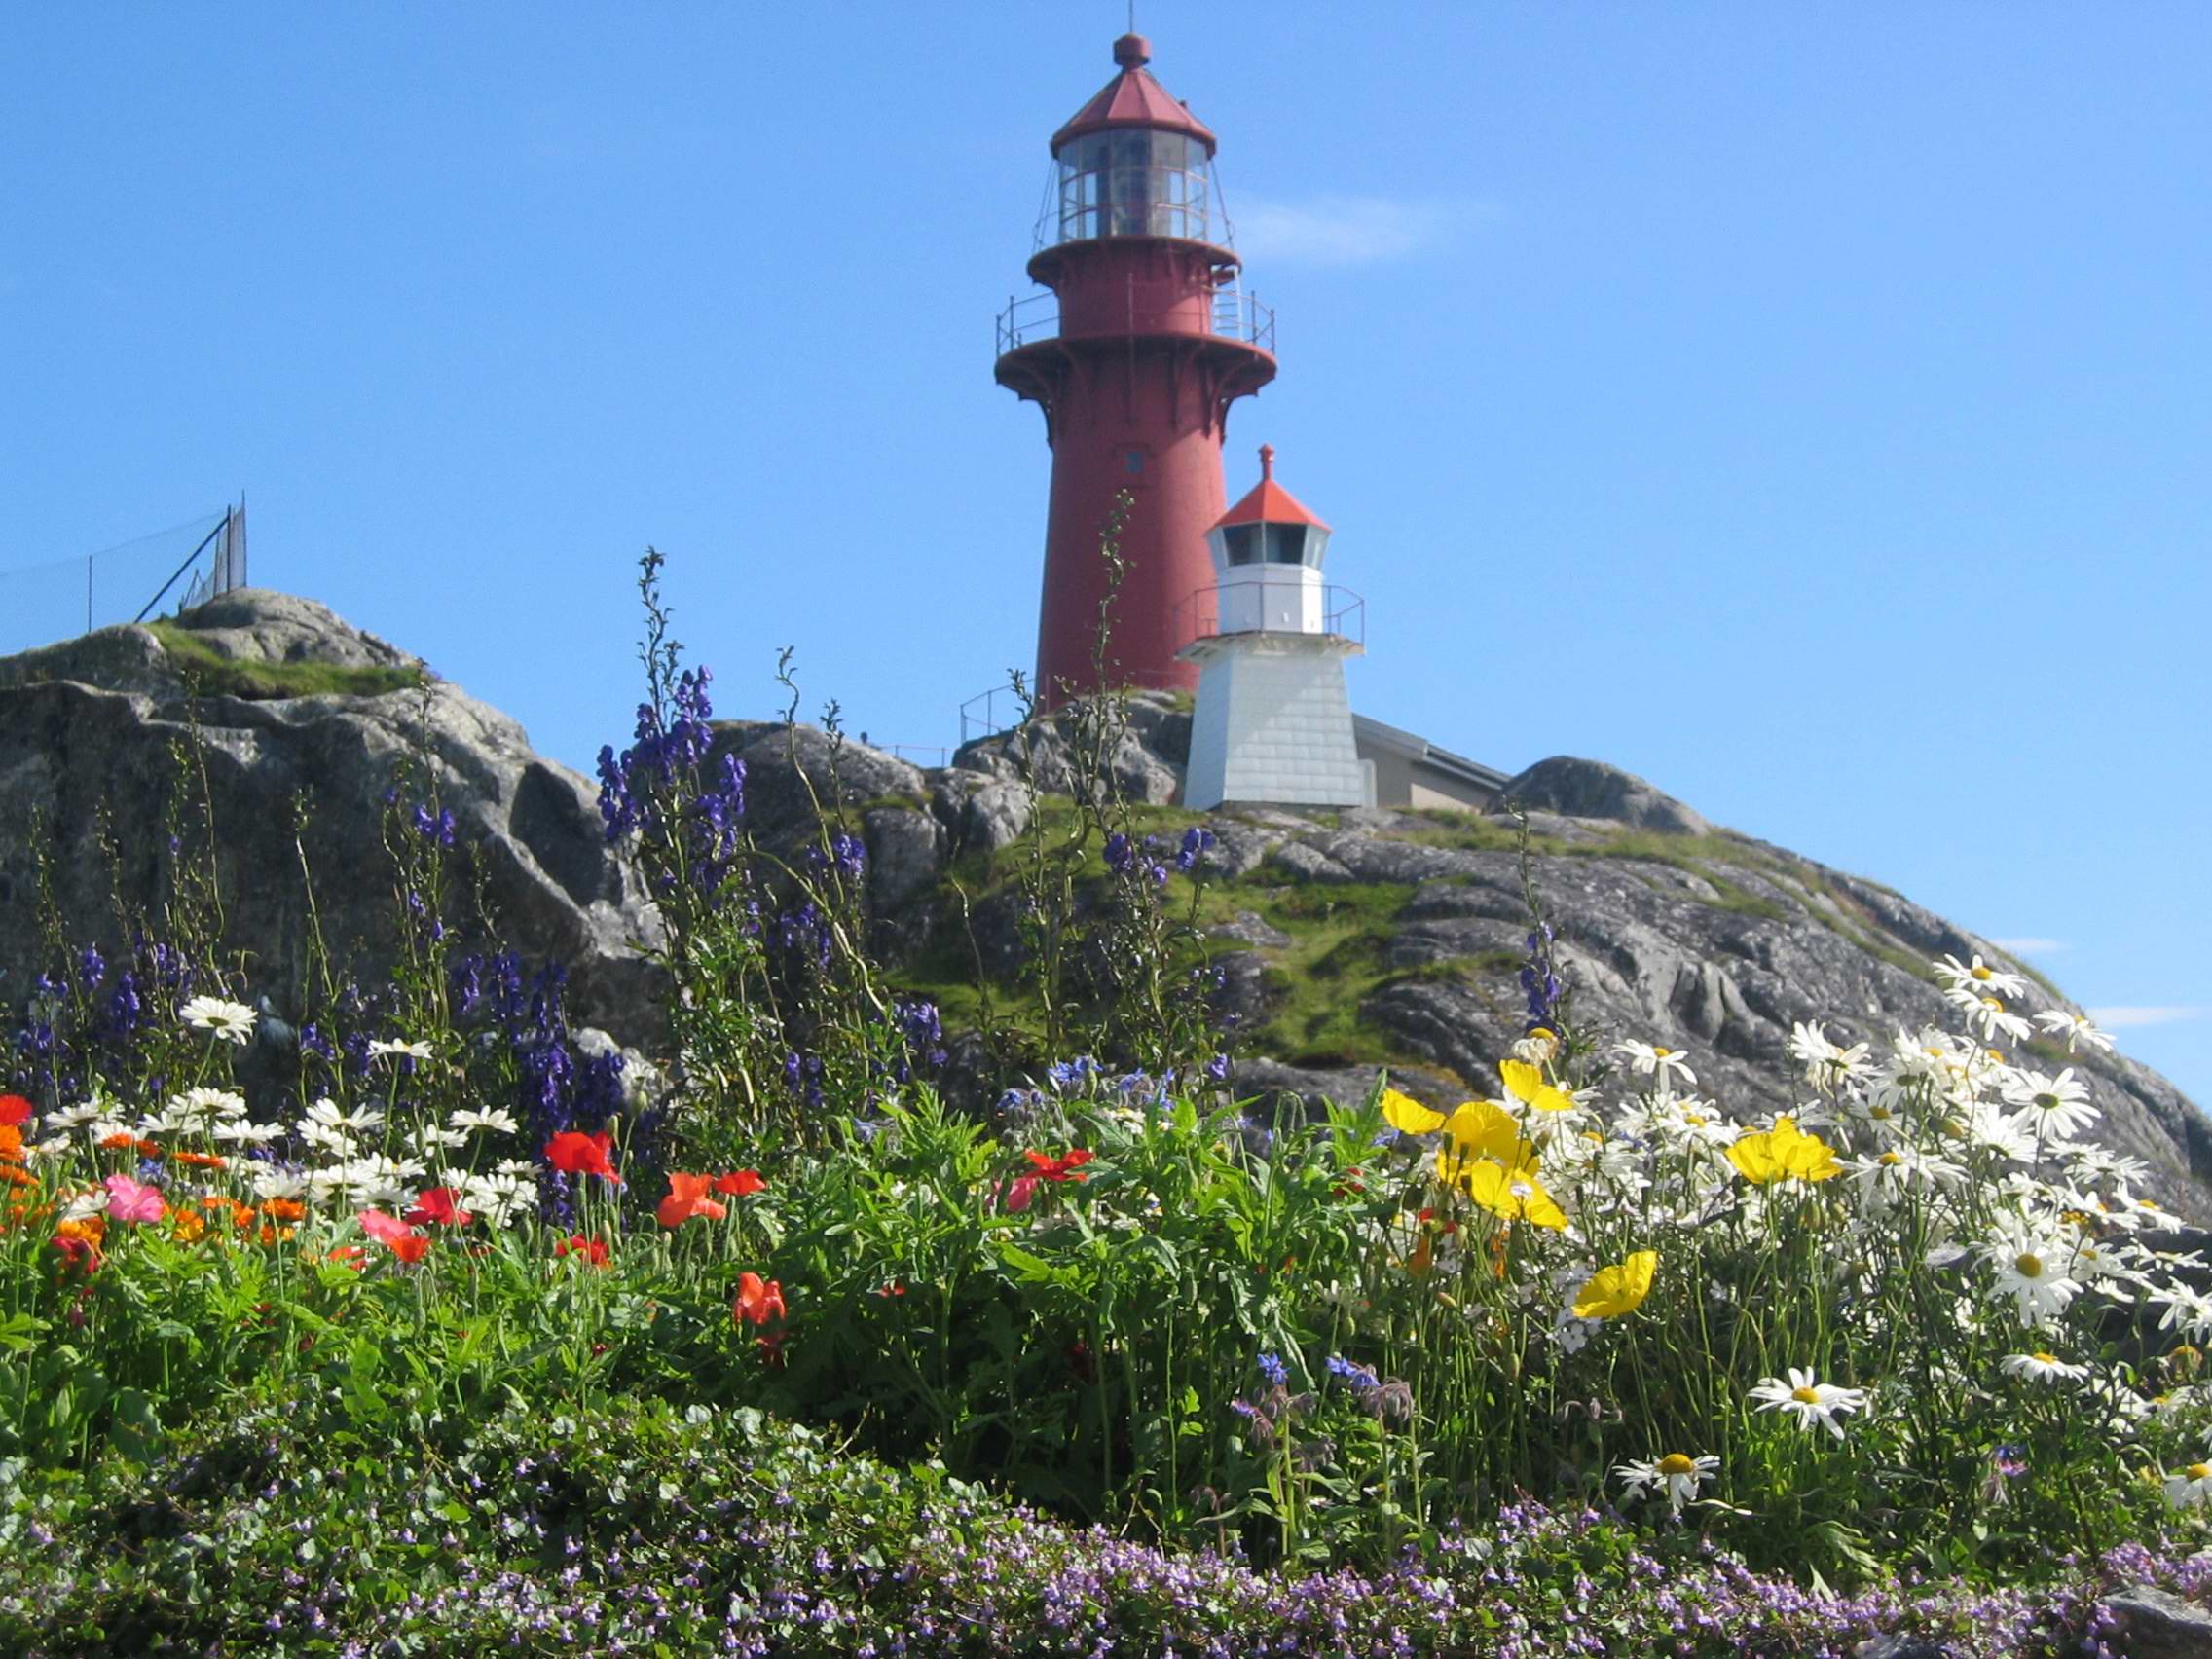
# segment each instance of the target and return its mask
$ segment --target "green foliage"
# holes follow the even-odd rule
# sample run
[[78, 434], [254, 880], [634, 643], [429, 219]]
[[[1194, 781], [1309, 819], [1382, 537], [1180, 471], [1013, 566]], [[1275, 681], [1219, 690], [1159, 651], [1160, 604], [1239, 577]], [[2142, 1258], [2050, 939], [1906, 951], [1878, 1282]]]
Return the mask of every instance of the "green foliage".
[[[772, 1650], [832, 1652], [883, 1618], [955, 1618], [931, 1599], [979, 1558], [1095, 1572], [1082, 1540], [1002, 1501], [1209, 1559], [1205, 1634], [1285, 1641], [1284, 1584], [1315, 1597], [1371, 1574], [1346, 1620], [1382, 1635], [1416, 1619], [1434, 1653], [1509, 1646], [1569, 1611], [1625, 1652], [1658, 1640], [1647, 1585], [1719, 1551], [1826, 1586], [1921, 1572], [1981, 1582], [2048, 1574], [2053, 1554], [2204, 1533], [2192, 1484], [2212, 1421], [2197, 1356], [2158, 1325], [2157, 1289], [2193, 1334], [2212, 1319], [2168, 1286], [2175, 1264], [2111, 1161], [2011, 1117], [2023, 1082], [1973, 1038], [1923, 1032], [1921, 1056], [1809, 1058], [1794, 1124], [1741, 1122], [1681, 1087], [1659, 1050], [1598, 1051], [1567, 1003], [1500, 1074], [1512, 1100], [1445, 1122], [1388, 1093], [1259, 1120], [1213, 1085], [1204, 929], [1245, 907], [1287, 935], [1266, 1042], [1313, 1060], [1372, 1056], [1345, 1011], [1411, 976], [1506, 987], [1513, 953], [1393, 971], [1386, 951], [1413, 886], [1167, 878], [1177, 846], [1100, 780], [1121, 729], [1112, 697], [1063, 711], [1083, 782], [1071, 808], [1045, 810], [983, 896], [1019, 904], [1028, 978], [1013, 1018], [978, 981], [977, 1014], [1036, 1075], [979, 1114], [948, 1107], [866, 951], [833, 768], [811, 844], [764, 848], [715, 802], [702, 680], [682, 671], [647, 556], [646, 716], [610, 805], [663, 911], [674, 1079], [668, 1097], [541, 1135], [509, 1118], [557, 1032], [501, 1047], [463, 1017], [448, 916], [471, 889], [423, 756], [404, 771], [385, 830], [402, 945], [390, 983], [358, 1000], [317, 955], [311, 1007], [350, 1055], [260, 1077], [244, 1052], [253, 1011], [186, 1004], [232, 988], [199, 757], [181, 745], [162, 929], [190, 952], [191, 973], [140, 946], [151, 1033], [104, 1047], [100, 986], [44, 901], [53, 971], [0, 1156], [0, 1541], [66, 1534], [0, 1603], [0, 1646], [130, 1652], [254, 1643], [308, 1617], [407, 1648], [524, 1639], [486, 1579], [578, 1583], [601, 1628], [640, 1599], [613, 1555], [688, 1592], [651, 1640], [680, 1652], [738, 1608]], [[1187, 1596], [1124, 1566], [1113, 1614], [1154, 1650], [1199, 1644]], [[1830, 1643], [1758, 1597], [1728, 1603], [1729, 1567], [1702, 1628], [1782, 1652]], [[1762, 868], [1742, 845], [1624, 837], [1637, 860], [1688, 859], [1728, 902], [1767, 903], [1711, 867]], [[1018, 1633], [1059, 1613], [1026, 1579], [993, 1614]], [[1476, 1592], [1485, 1560], [1513, 1564], [1519, 1605]], [[1534, 837], [1520, 837], [1523, 895], [1543, 940]], [[2019, 1287], [2026, 1263], [2078, 1276], [2055, 1301]], [[637, 1155], [645, 1117], [666, 1112], [662, 1162]], [[797, 961], [776, 940], [794, 913], [813, 918]]]
[[325, 695], [369, 697], [421, 688], [429, 682], [421, 667], [350, 667], [324, 662], [246, 662], [225, 657], [190, 629], [166, 618], [146, 625], [200, 694], [229, 696], [249, 700], [274, 700]]

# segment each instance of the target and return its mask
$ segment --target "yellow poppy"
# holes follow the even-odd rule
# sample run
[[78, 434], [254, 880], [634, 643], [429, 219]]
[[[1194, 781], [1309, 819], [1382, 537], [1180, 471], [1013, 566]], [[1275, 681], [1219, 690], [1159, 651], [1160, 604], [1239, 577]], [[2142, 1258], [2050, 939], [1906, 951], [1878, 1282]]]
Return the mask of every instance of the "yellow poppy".
[[1728, 1160], [1751, 1184], [1765, 1185], [1788, 1178], [1813, 1182], [1826, 1180], [1842, 1173], [1833, 1149], [1816, 1135], [1808, 1135], [1797, 1129], [1791, 1117], [1779, 1117], [1772, 1130], [1740, 1136], [1727, 1150]]
[[1417, 1135], [1429, 1133], [1443, 1126], [1447, 1121], [1443, 1113], [1436, 1112], [1398, 1090], [1384, 1088], [1381, 1103], [1386, 1122], [1394, 1128], [1404, 1133]]
[[1524, 1169], [1532, 1173], [1539, 1167], [1539, 1158], [1534, 1146], [1521, 1135], [1519, 1124], [1499, 1103], [1490, 1101], [1469, 1101], [1459, 1106], [1445, 1124], [1452, 1157], [1461, 1161], [1479, 1158], [1493, 1159], [1510, 1169]]
[[1630, 1254], [1622, 1263], [1603, 1268], [1584, 1284], [1576, 1295], [1572, 1309], [1577, 1318], [1607, 1319], [1627, 1313], [1641, 1304], [1651, 1289], [1658, 1258], [1656, 1251], [1646, 1250]]
[[1574, 1110], [1576, 1103], [1572, 1097], [1545, 1081], [1538, 1067], [1515, 1059], [1500, 1061], [1499, 1069], [1507, 1089], [1517, 1099], [1539, 1111], [1560, 1112]]
[[1478, 1205], [1509, 1220], [1520, 1219], [1553, 1230], [1565, 1230], [1567, 1218], [1529, 1168], [1511, 1169], [1490, 1158], [1456, 1159], [1448, 1148], [1439, 1152], [1439, 1178], [1448, 1186], [1456, 1186]]

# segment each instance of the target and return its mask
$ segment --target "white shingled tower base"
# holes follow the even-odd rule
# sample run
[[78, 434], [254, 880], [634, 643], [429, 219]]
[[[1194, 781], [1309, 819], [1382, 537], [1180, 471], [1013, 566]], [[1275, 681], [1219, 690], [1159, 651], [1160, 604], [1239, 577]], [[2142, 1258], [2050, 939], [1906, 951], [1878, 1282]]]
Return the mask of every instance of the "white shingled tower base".
[[1358, 645], [1337, 635], [1256, 632], [1215, 636], [1187, 646], [1182, 654], [1201, 664], [1184, 793], [1184, 805], [1203, 811], [1227, 802], [1322, 806], [1357, 806], [1368, 803], [1366, 775], [1357, 754], [1343, 659]]

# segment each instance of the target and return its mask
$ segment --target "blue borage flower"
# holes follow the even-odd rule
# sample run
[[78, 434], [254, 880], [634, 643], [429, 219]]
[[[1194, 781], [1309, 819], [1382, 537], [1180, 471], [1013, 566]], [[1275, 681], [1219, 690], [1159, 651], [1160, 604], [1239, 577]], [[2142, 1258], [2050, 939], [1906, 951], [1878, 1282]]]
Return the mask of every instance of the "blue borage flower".
[[1360, 1393], [1381, 1387], [1382, 1383], [1373, 1367], [1362, 1366], [1340, 1355], [1331, 1355], [1327, 1362], [1327, 1370], [1331, 1376]]

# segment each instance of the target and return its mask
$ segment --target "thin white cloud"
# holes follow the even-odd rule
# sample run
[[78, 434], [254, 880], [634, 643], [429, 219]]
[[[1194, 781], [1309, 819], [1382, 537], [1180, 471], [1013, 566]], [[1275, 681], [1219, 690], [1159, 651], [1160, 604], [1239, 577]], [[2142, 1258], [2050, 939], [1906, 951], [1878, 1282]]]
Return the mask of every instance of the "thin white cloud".
[[1292, 201], [1258, 200], [1246, 195], [1233, 203], [1234, 233], [1239, 251], [1247, 257], [1281, 264], [1346, 266], [1398, 261], [1445, 243], [1470, 225], [1498, 216], [1498, 209], [1485, 204], [1346, 194], [1322, 194]]
[[2039, 937], [1996, 938], [1989, 941], [1999, 948], [2016, 956], [2046, 955], [2063, 951], [2071, 947], [2064, 941]]
[[2202, 1007], [2189, 1006], [2114, 1006], [2088, 1009], [2088, 1015], [2096, 1025], [2110, 1029], [2157, 1025], [2200, 1019], [2212, 1011]]

